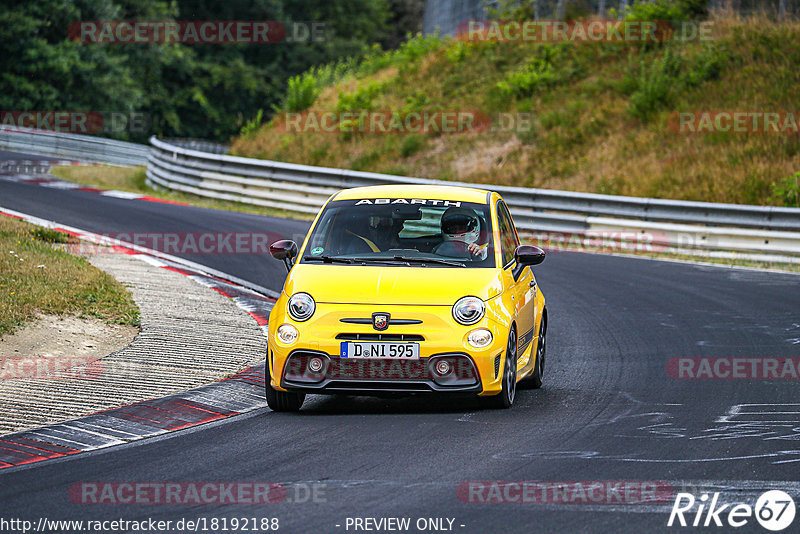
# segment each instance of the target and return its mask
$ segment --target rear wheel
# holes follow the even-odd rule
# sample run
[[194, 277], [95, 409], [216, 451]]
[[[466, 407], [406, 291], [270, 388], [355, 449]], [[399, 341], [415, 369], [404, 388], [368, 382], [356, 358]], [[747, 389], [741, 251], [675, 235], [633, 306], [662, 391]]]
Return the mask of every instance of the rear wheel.
[[509, 335], [505, 361], [503, 370], [502, 388], [500, 394], [487, 398], [491, 407], [502, 409], [506, 409], [511, 407], [514, 401], [516, 392], [517, 362], [517, 342], [516, 331], [513, 327]]

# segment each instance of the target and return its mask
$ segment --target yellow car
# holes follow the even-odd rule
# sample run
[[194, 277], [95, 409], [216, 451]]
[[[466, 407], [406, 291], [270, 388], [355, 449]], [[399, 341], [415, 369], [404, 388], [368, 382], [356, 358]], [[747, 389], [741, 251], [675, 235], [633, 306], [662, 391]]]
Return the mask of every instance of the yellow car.
[[394, 185], [347, 189], [334, 194], [321, 209], [302, 245], [286, 240], [271, 244], [271, 255], [286, 264], [289, 274], [269, 318], [266, 394], [269, 407], [277, 411], [299, 411], [307, 393], [376, 395], [429, 393], [478, 395], [495, 407], [508, 408], [513, 404], [518, 383], [524, 380], [534, 388], [541, 387], [545, 358], [547, 315], [544, 296], [538, 289], [531, 266], [543, 262], [546, 253], [538, 247], [521, 245], [507, 206], [498, 193], [478, 189], [446, 186]]

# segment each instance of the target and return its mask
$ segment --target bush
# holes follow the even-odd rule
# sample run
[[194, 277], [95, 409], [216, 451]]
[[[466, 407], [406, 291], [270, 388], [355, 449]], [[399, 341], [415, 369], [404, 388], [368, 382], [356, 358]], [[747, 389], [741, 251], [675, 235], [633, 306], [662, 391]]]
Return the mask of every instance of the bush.
[[339, 97], [336, 106], [336, 110], [340, 112], [345, 111], [361, 111], [372, 110], [374, 106], [374, 99], [383, 91], [383, 85], [373, 81], [366, 85], [360, 87], [353, 93], [339, 93]]
[[334, 84], [354, 72], [358, 65], [358, 60], [351, 57], [335, 62], [312, 68], [305, 72], [288, 80], [286, 94], [281, 105], [274, 107], [276, 112], [287, 111], [303, 111], [309, 108], [316, 100], [323, 88]]
[[240, 131], [240, 136], [249, 136], [257, 132], [262, 124], [263, 114], [263, 110], [259, 109], [255, 117], [249, 121], [244, 124]]
[[420, 111], [430, 105], [430, 100], [426, 94], [421, 92], [417, 92], [407, 96], [406, 100], [406, 104], [402, 110], [406, 112], [411, 112]]
[[425, 139], [422, 135], [413, 134], [406, 137], [403, 141], [401, 147], [401, 156], [405, 158], [410, 156], [414, 154], [420, 150], [424, 144]]
[[443, 44], [443, 40], [439, 37], [438, 33], [427, 36], [420, 34], [413, 36], [409, 34], [407, 41], [400, 46], [393, 54], [396, 63], [413, 63], [418, 59], [439, 48]]
[[417, 64], [416, 60], [444, 45], [445, 41], [437, 33], [426, 37], [421, 34], [413, 36], [409, 34], [407, 41], [394, 51], [382, 51], [378, 45], [373, 45], [370, 53], [365, 56], [357, 70], [360, 76], [370, 75], [380, 70], [394, 65], [407, 66]]
[[282, 110], [296, 112], [306, 110], [314, 103], [321, 89], [318, 85], [312, 69], [312, 70], [297, 76], [291, 77], [288, 81], [286, 96]]
[[[529, 60], [527, 64], [520, 69], [508, 73], [505, 79], [497, 83], [496, 87], [504, 97], [513, 97], [522, 98], [531, 96], [539, 89], [550, 86], [570, 77], [575, 72], [570, 72], [564, 60], [563, 46], [543, 46], [539, 48], [539, 55]], [[557, 70], [555, 66], [557, 62], [561, 67], [561, 71]]]
[[497, 87], [505, 96], [524, 97], [532, 95], [536, 89], [550, 85], [556, 80], [556, 76], [550, 64], [538, 58], [536, 58], [522, 69], [512, 72], [502, 81], [497, 83]]
[[[628, 6], [623, 15], [626, 20], [651, 21], [659, 20], [676, 21], [681, 21], [705, 17], [708, 13], [708, 0], [638, 0], [632, 5]], [[610, 9], [610, 13], [611, 17], [618, 17], [620, 13], [614, 9]]]
[[468, 57], [470, 50], [468, 45], [462, 41], [458, 41], [448, 48], [445, 52], [446, 56], [450, 62], [455, 63], [459, 63]]
[[800, 171], [792, 176], [785, 178], [780, 183], [773, 183], [773, 198], [775, 202], [788, 207], [800, 207]]
[[619, 87], [624, 94], [631, 94], [631, 105], [628, 109], [632, 115], [644, 120], [663, 107], [671, 103], [676, 93], [699, 85], [708, 80], [716, 78], [720, 75], [727, 56], [725, 51], [712, 45], [707, 45], [699, 53], [687, 58], [673, 48], [667, 48], [661, 58], [651, 62], [649, 68], [646, 60], [641, 60], [638, 72], [623, 79]]
[[623, 83], [636, 88], [631, 96], [631, 103], [630, 112], [635, 116], [641, 119], [647, 119], [651, 114], [670, 102], [670, 92], [674, 83], [676, 83], [681, 67], [681, 55], [669, 48], [661, 58], [654, 61], [649, 68], [644, 59], [640, 63], [637, 78]]

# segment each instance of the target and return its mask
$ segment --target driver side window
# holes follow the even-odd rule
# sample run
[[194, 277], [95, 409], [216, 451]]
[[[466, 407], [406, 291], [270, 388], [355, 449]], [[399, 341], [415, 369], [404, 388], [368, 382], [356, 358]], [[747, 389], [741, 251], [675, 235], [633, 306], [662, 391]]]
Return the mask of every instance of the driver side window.
[[504, 268], [507, 268], [514, 260], [514, 252], [519, 244], [515, 233], [510, 215], [507, 208], [503, 202], [499, 201], [497, 205], [497, 215], [499, 227], [502, 262]]

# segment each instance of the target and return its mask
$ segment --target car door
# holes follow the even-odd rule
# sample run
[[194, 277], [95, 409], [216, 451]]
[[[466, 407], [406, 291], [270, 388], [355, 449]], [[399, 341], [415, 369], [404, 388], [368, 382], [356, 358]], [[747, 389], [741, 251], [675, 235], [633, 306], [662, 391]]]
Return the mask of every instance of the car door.
[[515, 261], [514, 252], [520, 243], [509, 211], [503, 200], [498, 200], [497, 205], [497, 216], [500, 240], [501, 255], [503, 267], [504, 286], [510, 291], [514, 308], [517, 327], [518, 353], [518, 369], [523, 369], [529, 362], [529, 356], [523, 357], [523, 354], [533, 339], [534, 313], [535, 280], [531, 269], [527, 266], [520, 268]]

